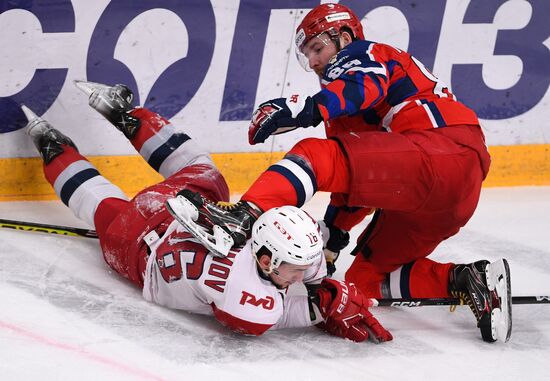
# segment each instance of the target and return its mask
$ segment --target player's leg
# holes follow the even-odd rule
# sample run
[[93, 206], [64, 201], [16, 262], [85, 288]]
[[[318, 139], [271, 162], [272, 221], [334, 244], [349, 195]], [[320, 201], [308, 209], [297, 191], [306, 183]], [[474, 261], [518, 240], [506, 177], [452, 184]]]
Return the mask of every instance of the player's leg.
[[[47, 122], [23, 106], [26, 115], [29, 120], [27, 131], [44, 160], [44, 173], [47, 180], [52, 186], [59, 197], [73, 212], [76, 216], [95, 228], [98, 234], [105, 261], [115, 271], [139, 285], [139, 281], [128, 276], [128, 258], [126, 250], [127, 242], [121, 239], [113, 240], [107, 232], [113, 221], [129, 208], [130, 204], [125, 194], [117, 187], [104, 178], [98, 171], [84, 156], [80, 155], [72, 140], [59, 131], [55, 129]], [[125, 233], [121, 228], [121, 236]]]
[[309, 138], [298, 142], [285, 156], [282, 160], [272, 165], [254, 182], [241, 199], [253, 203], [263, 210], [267, 210], [277, 206], [288, 205], [303, 206], [318, 191], [324, 191], [338, 193], [347, 193], [349, 189], [350, 175], [348, 161], [345, 154], [336, 140]]
[[236, 245], [243, 244], [250, 235], [251, 228], [254, 222], [263, 211], [282, 205], [292, 205], [301, 206], [310, 199], [317, 190], [340, 192], [346, 192], [349, 185], [347, 162], [345, 155], [336, 141], [324, 139], [305, 139], [299, 143], [286, 155], [284, 159], [273, 165], [257, 179], [237, 204], [223, 205], [213, 203], [200, 195], [183, 195], [198, 208], [201, 215], [207, 216], [206, 226], [210, 228], [214, 225], [218, 225], [231, 235]]
[[203, 164], [214, 165], [207, 151], [166, 119], [156, 113], [144, 108], [135, 108], [132, 104], [133, 95], [129, 88], [123, 85], [109, 86], [91, 82], [76, 81], [76, 85], [88, 95], [90, 106], [99, 112], [127, 137], [131, 143], [152, 168], [167, 178], [181, 170], [182, 168], [197, 164]]
[[[365, 231], [360, 237], [355, 250], [356, 258], [346, 274], [346, 279], [363, 285], [364, 290], [378, 297], [449, 297], [448, 291], [450, 263], [443, 265], [424, 259], [445, 239], [456, 234], [472, 215], [477, 205], [483, 176], [477, 154], [466, 147], [459, 146], [448, 139], [432, 133], [415, 132], [410, 134], [369, 134], [367, 139], [357, 139], [341, 138], [349, 159], [352, 176], [348, 200], [351, 205], [364, 204], [380, 208]], [[388, 277], [378, 284], [366, 275], [364, 270], [370, 271], [373, 265], [378, 273], [388, 273]]]
[[356, 256], [352, 264], [346, 273], [346, 280], [356, 283], [361, 290], [370, 296], [378, 298], [448, 297], [449, 274], [452, 264], [441, 264], [426, 258], [445, 237], [428, 231], [424, 235], [423, 230], [425, 226], [421, 216], [378, 209], [369, 225], [358, 240], [357, 246], [352, 253]]
[[[445, 297], [451, 294], [462, 298], [469, 304], [477, 319], [484, 340], [493, 341], [499, 336], [494, 334], [496, 326], [506, 326], [500, 333], [500, 340], [508, 340], [512, 320], [508, 317], [509, 273], [503, 260], [491, 264], [483, 260], [469, 265], [441, 264], [426, 258], [441, 241], [457, 233], [473, 214], [478, 202], [484, 171], [477, 152], [433, 133], [416, 132], [408, 138], [422, 149], [418, 163], [428, 168], [416, 170], [417, 182], [406, 176], [415, 168], [405, 167], [405, 173], [400, 172], [400, 168], [387, 163], [385, 169], [406, 179], [408, 197], [411, 203], [400, 208], [400, 200], [390, 193], [386, 196], [373, 194], [371, 198], [382, 197], [375, 206], [386, 205], [387, 209], [380, 210], [358, 242], [356, 259], [346, 274], [346, 279], [356, 283], [367, 293], [381, 297]], [[356, 172], [348, 199], [357, 200], [369, 196], [369, 185], [372, 181], [377, 182], [373, 172], [366, 178]], [[413, 151], [413, 158], [407, 160], [407, 152], [402, 150], [400, 162], [413, 163], [418, 154]], [[349, 157], [368, 159], [369, 153], [362, 146], [357, 154]], [[500, 296], [495, 298], [495, 274], [499, 274]], [[371, 275], [387, 273], [385, 279]], [[354, 163], [352, 158], [351, 168], [358, 167], [361, 163]], [[495, 314], [503, 317], [498, 324]], [[376, 157], [366, 161], [376, 162]]]
[[123, 204], [127, 203], [127, 196], [118, 188], [101, 175], [95, 167], [84, 157], [80, 155], [72, 140], [51, 126], [48, 122], [37, 116], [29, 109], [22, 106], [29, 121], [26, 129], [34, 144], [44, 160], [44, 170], [45, 176], [63, 203], [69, 207], [77, 217], [95, 227], [101, 238], [101, 231], [98, 227], [95, 220], [96, 211], [103, 200], [110, 199], [118, 200], [117, 203]]

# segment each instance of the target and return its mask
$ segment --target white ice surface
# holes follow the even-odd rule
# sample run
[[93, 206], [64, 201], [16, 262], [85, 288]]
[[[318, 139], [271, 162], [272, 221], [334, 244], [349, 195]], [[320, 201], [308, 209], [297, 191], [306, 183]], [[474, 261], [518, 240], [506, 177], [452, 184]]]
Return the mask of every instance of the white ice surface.
[[[374, 313], [394, 335], [394, 342], [376, 345], [370, 342], [358, 344], [328, 336], [315, 328], [271, 332], [259, 338], [243, 337], [229, 332], [212, 319], [169, 310], [144, 302], [139, 291], [111, 271], [104, 263], [96, 240], [0, 229], [0, 380], [256, 380], [481, 380], [550, 380], [550, 305], [514, 305], [512, 339], [507, 343], [488, 344], [481, 340], [472, 315], [467, 307], [460, 307], [452, 314], [447, 307], [396, 308], [376, 308]], [[476, 215], [459, 234], [440, 245], [431, 258], [441, 261], [468, 262], [483, 258], [493, 260], [504, 256], [511, 262], [513, 295], [550, 295], [550, 187], [484, 189]], [[84, 227], [61, 202], [28, 202], [24, 203], [0, 203], [0, 218]], [[326, 195], [318, 195], [306, 208], [317, 217], [322, 217]], [[337, 277], [341, 279], [352, 258], [345, 254], [339, 259]], [[351, 236], [356, 237], [359, 232], [356, 228]]]

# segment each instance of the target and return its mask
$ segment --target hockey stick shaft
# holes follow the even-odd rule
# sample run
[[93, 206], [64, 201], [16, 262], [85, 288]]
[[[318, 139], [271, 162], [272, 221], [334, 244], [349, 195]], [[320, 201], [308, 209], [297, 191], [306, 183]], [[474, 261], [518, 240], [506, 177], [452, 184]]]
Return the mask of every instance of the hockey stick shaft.
[[68, 227], [64, 226], [52, 225], [29, 222], [0, 219], [0, 228], [8, 228], [23, 231], [39, 232], [69, 236], [77, 236], [97, 239], [98, 237], [96, 231], [82, 228]]
[[[12, 220], [0, 219], [0, 228], [8, 228], [16, 230], [46, 233], [70, 236], [77, 236], [97, 239], [98, 236], [95, 230], [80, 228], [62, 226]], [[372, 299], [374, 306], [409, 307], [459, 305], [464, 304], [457, 298], [412, 298], [376, 299]], [[512, 304], [550, 304], [550, 296], [537, 295], [539, 296], [516, 296], [512, 297]]]
[[[375, 306], [407, 307], [433, 306], [456, 305], [464, 304], [457, 298], [412, 298], [410, 299], [400, 298], [394, 299], [371, 299]], [[550, 304], [550, 296], [516, 296], [512, 298], [512, 304]]]

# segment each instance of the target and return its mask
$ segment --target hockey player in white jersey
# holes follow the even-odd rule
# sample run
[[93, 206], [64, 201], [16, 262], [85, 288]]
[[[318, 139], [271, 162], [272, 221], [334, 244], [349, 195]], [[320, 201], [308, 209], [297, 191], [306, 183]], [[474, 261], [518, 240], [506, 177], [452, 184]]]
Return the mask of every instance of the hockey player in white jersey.
[[[142, 289], [145, 299], [167, 307], [215, 317], [221, 323], [233, 330], [245, 334], [260, 335], [269, 329], [315, 325], [334, 335], [360, 342], [370, 337], [376, 341], [390, 341], [392, 337], [369, 312], [370, 300], [363, 296], [353, 284], [325, 278], [326, 268], [322, 250], [323, 243], [318, 226], [303, 210], [289, 206], [275, 208], [259, 216], [253, 226], [251, 239], [241, 246], [227, 251], [225, 256], [216, 256], [194, 238], [180, 222], [192, 223], [182, 203], [198, 191], [216, 201], [228, 201], [228, 189], [224, 179], [207, 154], [187, 135], [179, 131], [165, 119], [146, 109], [132, 107], [132, 92], [123, 85], [109, 86], [87, 82], [77, 82], [77, 86], [89, 95], [89, 103], [121, 131], [150, 165], [165, 177], [164, 181], [145, 189], [129, 201], [120, 189], [103, 177], [84, 156], [80, 155], [72, 140], [23, 106], [28, 119], [27, 131], [44, 160], [44, 174], [60, 198], [78, 217], [96, 228], [105, 260], [114, 270]], [[288, 285], [303, 281], [309, 293], [303, 295], [287, 293]]]

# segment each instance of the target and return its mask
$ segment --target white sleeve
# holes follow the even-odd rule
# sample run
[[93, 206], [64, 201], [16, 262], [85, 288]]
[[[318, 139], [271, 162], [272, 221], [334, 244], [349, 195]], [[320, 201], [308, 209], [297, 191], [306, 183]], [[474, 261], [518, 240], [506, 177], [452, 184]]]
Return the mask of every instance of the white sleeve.
[[307, 294], [305, 295], [288, 295], [285, 297], [283, 314], [279, 320], [271, 329], [293, 328], [300, 327], [307, 327], [315, 324], [311, 320], [310, 316], [308, 298]]

